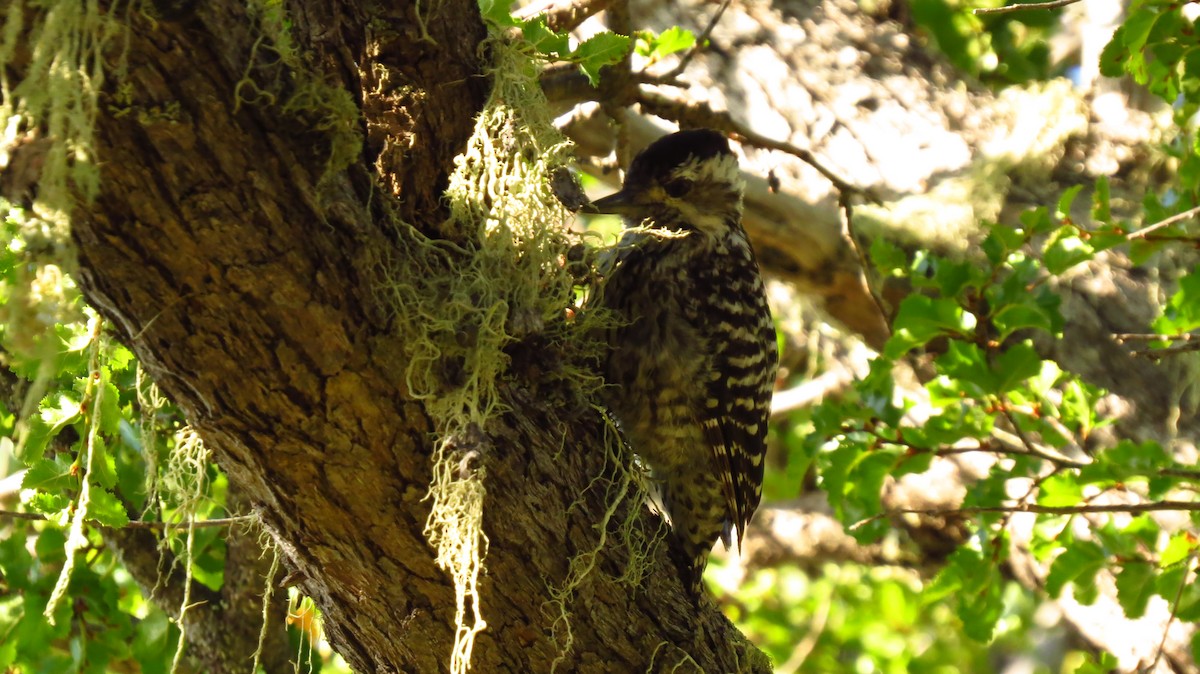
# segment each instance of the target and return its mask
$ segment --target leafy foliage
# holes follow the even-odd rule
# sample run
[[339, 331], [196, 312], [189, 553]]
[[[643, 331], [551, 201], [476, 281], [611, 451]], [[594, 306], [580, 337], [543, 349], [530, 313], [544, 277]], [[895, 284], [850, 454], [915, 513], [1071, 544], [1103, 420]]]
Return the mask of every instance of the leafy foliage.
[[592, 86], [598, 86], [601, 68], [620, 62], [630, 53], [631, 41], [629, 37], [610, 32], [601, 32], [572, 47], [572, 38], [568, 33], [552, 31], [547, 25], [543, 16], [525, 20], [516, 18], [509, 11], [510, 3], [490, 0], [480, 0], [480, 9], [484, 19], [498, 27], [518, 29], [532, 48], [549, 60], [575, 63], [588, 78]]
[[912, 19], [921, 30], [930, 36], [956, 67], [997, 86], [1047, 79], [1054, 75], [1047, 40], [1058, 22], [1058, 16], [1051, 12], [1030, 12], [998, 16], [979, 16], [972, 13], [973, 8], [1000, 6], [1006, 3], [987, 0], [980, 2], [963, 2], [959, 0], [915, 0], [911, 5]]

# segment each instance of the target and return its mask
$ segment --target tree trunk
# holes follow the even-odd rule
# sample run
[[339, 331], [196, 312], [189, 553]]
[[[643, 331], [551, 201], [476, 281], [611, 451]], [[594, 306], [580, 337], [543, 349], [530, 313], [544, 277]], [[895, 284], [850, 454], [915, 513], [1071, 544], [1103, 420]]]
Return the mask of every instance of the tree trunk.
[[[281, 46], [264, 4], [255, 16], [240, 2], [159, 3], [160, 18], [131, 13], [121, 97], [111, 83], [102, 96], [95, 153], [101, 160], [101, 194], [73, 217], [84, 292], [196, 427], [220, 464], [273, 536], [296, 584], [319, 604], [332, 646], [359, 672], [444, 671], [455, 637], [455, 592], [448, 575], [438, 568], [424, 534], [434, 437], [429, 416], [404, 385], [405, 352], [392, 323], [419, 321], [419, 316], [389, 313], [378, 299], [380, 261], [399, 245], [391, 225], [396, 218], [434, 236], [447, 216], [441, 195], [490, 85], [477, 48], [486, 33], [474, 2], [289, 2], [287, 20], [297, 51]], [[487, 624], [470, 659], [477, 672], [547, 671], [560, 655], [559, 671], [667, 671], [686, 659], [709, 671], [762, 670], [761, 658], [707, 600], [699, 609], [686, 597], [661, 544], [641, 585], [620, 584], [627, 552], [603, 541], [607, 486], [620, 472], [600, 448], [604, 422], [590, 406], [561, 404], [571, 396], [515, 372], [505, 376], [500, 392], [510, 411], [486, 429], [477, 449], [487, 491], [483, 526], [489, 541], [480, 607]], [[558, 607], [554, 590], [565, 587], [572, 558], [597, 548], [596, 568]], [[329, 105], [344, 91], [362, 113], [354, 127], [334, 129]], [[652, 537], [659, 524], [639, 503], [617, 502], [616, 523], [633, 507], [636, 527]], [[553, 356], [513, 345], [513, 362], [537, 372]], [[356, 132], [367, 138], [361, 152], [344, 152]]]

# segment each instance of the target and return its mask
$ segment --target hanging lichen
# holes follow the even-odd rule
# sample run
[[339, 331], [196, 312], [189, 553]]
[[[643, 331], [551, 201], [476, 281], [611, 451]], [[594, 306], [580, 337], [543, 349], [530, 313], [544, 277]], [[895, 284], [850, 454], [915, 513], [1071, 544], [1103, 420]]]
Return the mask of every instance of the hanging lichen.
[[[35, 13], [21, 1], [8, 2], [0, 43], [0, 116], [3, 122], [3, 136], [0, 140], [0, 171], [8, 167], [13, 147], [43, 137], [49, 139], [37, 188], [36, 214], [54, 225], [54, 239], [66, 241], [69, 214], [78, 195], [89, 201], [99, 190], [99, 173], [94, 156], [94, 131], [100, 93], [105, 81], [104, 55], [109, 43], [123, 32], [123, 24], [113, 18], [125, 6], [115, 2], [102, 11], [100, 0], [62, 0], [41, 3]], [[22, 66], [24, 77], [20, 83], [9, 82], [6, 75], [19, 46], [29, 46], [29, 61]]]

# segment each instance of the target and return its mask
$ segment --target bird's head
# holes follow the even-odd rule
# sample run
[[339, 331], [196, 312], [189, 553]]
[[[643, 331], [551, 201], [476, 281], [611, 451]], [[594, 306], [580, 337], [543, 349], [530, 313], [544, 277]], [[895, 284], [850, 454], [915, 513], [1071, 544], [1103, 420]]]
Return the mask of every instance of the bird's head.
[[712, 130], [701, 129], [676, 132], [655, 141], [636, 156], [627, 173], [621, 190], [585, 206], [583, 213], [621, 214], [630, 225], [637, 225], [647, 220], [655, 227], [678, 231], [697, 231], [716, 236], [726, 234], [730, 227], [740, 222], [743, 186], [736, 159], [725, 137]]

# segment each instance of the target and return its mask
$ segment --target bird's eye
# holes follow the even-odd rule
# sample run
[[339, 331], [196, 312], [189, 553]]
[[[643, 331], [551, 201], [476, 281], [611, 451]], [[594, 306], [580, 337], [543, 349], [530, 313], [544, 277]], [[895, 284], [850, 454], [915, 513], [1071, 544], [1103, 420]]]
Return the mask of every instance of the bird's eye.
[[685, 194], [692, 188], [693, 182], [690, 180], [681, 178], [670, 181], [664, 185], [664, 189], [669, 196], [676, 198], [682, 197]]

